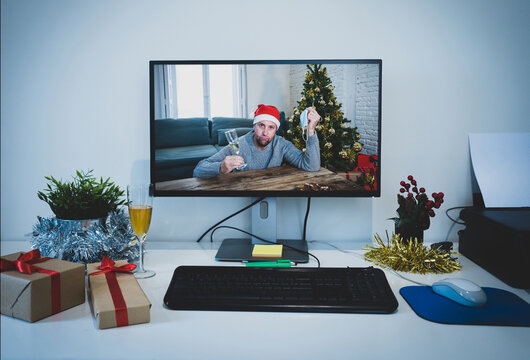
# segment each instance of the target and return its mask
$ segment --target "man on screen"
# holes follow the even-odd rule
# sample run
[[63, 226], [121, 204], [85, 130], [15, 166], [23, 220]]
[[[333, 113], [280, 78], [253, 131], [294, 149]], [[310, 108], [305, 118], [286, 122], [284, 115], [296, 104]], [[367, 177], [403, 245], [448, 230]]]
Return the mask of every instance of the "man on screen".
[[[230, 146], [226, 146], [217, 153], [206, 159], [201, 160], [194, 169], [193, 177], [207, 178], [236, 171], [263, 169], [280, 166], [284, 161], [291, 165], [306, 171], [318, 171], [320, 167], [320, 150], [318, 137], [315, 132], [315, 128], [320, 119], [318, 112], [312, 108], [307, 108], [307, 132], [308, 136], [305, 153], [298, 149], [289, 141], [275, 134], [280, 125], [280, 115], [278, 109], [273, 106], [260, 104], [253, 114], [253, 130], [239, 138], [240, 148], [240, 155], [232, 155]], [[240, 167], [245, 164], [244, 168]]]

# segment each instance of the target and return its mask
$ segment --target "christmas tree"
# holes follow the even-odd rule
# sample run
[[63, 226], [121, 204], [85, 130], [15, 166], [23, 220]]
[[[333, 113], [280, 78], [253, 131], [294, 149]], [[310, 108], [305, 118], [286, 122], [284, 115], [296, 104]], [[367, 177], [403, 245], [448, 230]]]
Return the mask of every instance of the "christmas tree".
[[303, 134], [300, 122], [300, 116], [304, 109], [311, 107], [315, 108], [321, 117], [316, 129], [320, 144], [321, 160], [321, 166], [334, 171], [351, 171], [357, 164], [357, 158], [363, 146], [359, 141], [361, 137], [356, 128], [347, 125], [352, 122], [345, 118], [341, 109], [342, 105], [337, 100], [333, 93], [334, 87], [327, 73], [327, 69], [320, 64], [307, 65], [307, 70], [300, 99], [294, 109], [294, 114], [289, 118], [285, 138], [290, 141], [298, 148], [305, 151], [305, 142], [304, 138], [308, 134]]

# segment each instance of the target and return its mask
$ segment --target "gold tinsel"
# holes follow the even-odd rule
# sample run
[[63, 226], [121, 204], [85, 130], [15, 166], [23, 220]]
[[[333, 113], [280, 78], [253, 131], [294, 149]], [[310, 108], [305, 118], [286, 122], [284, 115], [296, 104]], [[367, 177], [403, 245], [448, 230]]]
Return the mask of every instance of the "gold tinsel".
[[450, 256], [456, 252], [451, 253], [442, 251], [437, 249], [429, 249], [416, 239], [413, 241], [403, 242], [399, 234], [393, 234], [390, 244], [385, 245], [377, 233], [374, 238], [378, 246], [374, 247], [369, 245], [366, 246], [368, 252], [364, 254], [365, 258], [369, 261], [379, 264], [398, 271], [408, 272], [421, 274], [432, 273], [438, 274], [449, 273], [460, 270], [462, 267], [457, 261]]

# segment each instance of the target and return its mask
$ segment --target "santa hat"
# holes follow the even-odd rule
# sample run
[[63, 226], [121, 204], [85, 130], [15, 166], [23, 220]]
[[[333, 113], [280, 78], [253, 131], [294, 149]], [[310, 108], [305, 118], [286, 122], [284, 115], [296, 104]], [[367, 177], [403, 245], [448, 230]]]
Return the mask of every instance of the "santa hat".
[[280, 126], [280, 115], [278, 110], [275, 106], [269, 105], [259, 104], [256, 110], [250, 114], [253, 119], [253, 124], [266, 120], [271, 121], [276, 124], [277, 128], [281, 127]]

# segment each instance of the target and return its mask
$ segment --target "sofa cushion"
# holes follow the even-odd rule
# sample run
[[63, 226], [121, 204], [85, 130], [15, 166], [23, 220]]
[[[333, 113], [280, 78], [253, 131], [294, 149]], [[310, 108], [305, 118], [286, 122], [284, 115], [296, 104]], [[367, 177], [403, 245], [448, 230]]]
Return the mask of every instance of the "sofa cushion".
[[193, 165], [197, 164], [201, 160], [214, 154], [218, 151], [213, 145], [190, 145], [192, 146], [170, 148], [156, 149], [155, 152], [155, 168], [162, 168], [174, 166]]
[[155, 148], [157, 149], [181, 146], [198, 145], [205, 145], [209, 144], [209, 137], [208, 118], [180, 118], [178, 119], [165, 119], [155, 120], [154, 124], [155, 128]]
[[239, 128], [253, 128], [253, 120], [246, 118], [221, 117], [214, 117], [212, 120], [212, 127], [211, 134], [212, 144], [216, 144], [219, 139], [219, 134], [220, 130], [225, 130], [221, 133], [224, 138], [224, 132], [226, 129]]
[[[220, 147], [223, 147], [229, 144], [225, 134], [226, 130], [227, 131], [231, 129], [218, 129], [218, 137], [216, 145]], [[253, 130], [252, 128], [235, 128], [238, 137], [240, 137]]]
[[155, 173], [155, 182], [167, 181], [171, 180], [175, 180], [193, 177], [193, 171], [196, 165], [186, 165], [182, 166], [157, 169]]

